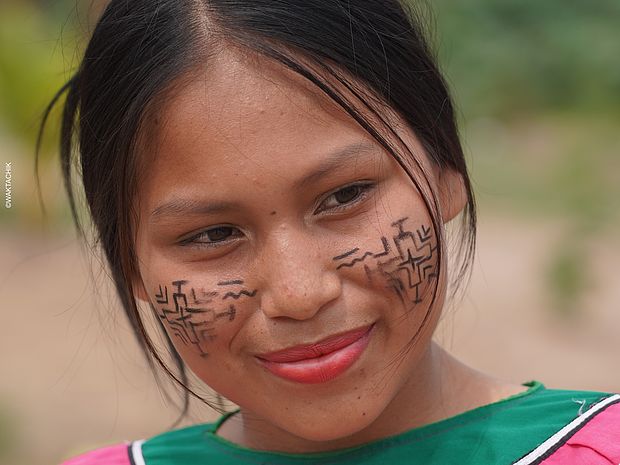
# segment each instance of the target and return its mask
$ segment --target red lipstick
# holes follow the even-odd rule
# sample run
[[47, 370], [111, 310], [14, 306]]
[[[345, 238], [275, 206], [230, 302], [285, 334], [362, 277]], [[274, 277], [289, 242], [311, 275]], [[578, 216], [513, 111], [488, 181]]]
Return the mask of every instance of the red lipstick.
[[296, 346], [282, 350], [255, 356], [264, 367], [277, 376], [293, 381], [304, 383], [319, 383], [328, 381], [336, 377], [348, 369], [362, 354], [369, 342], [374, 324], [369, 326], [330, 337], [313, 344]]

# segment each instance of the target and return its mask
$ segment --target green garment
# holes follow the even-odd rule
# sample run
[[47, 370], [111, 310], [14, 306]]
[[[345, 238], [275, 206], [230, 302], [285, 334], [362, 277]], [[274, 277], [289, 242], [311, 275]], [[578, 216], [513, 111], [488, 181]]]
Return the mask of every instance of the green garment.
[[548, 389], [538, 381], [531, 381], [523, 384], [528, 390], [499, 401], [470, 410], [455, 416], [392, 436], [349, 448], [326, 452], [302, 454], [258, 451], [236, 445], [214, 434], [219, 425], [238, 410], [224, 415], [216, 422], [192, 426], [164, 433], [147, 440], [142, 445], [142, 453], [147, 465], [198, 465], [263, 464], [286, 465], [301, 464], [308, 465], [317, 464], [360, 465], [383, 464], [499, 465], [512, 463], [539, 445], [578, 416], [580, 410], [585, 410], [608, 394], [600, 392]]

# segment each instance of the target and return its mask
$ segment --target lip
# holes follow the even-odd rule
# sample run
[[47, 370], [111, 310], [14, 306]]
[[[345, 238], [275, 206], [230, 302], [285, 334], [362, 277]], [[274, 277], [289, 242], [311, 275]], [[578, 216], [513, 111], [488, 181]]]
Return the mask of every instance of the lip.
[[340, 349], [353, 343], [370, 330], [372, 325], [369, 325], [364, 327], [341, 333], [328, 337], [312, 344], [294, 346], [281, 350], [257, 355], [258, 358], [274, 362], [293, 362], [320, 357]]
[[282, 378], [297, 382], [310, 384], [326, 382], [338, 376], [348, 369], [363, 353], [368, 344], [375, 324], [369, 326], [330, 337], [311, 345], [295, 346], [284, 350], [255, 356], [259, 363], [272, 373]]

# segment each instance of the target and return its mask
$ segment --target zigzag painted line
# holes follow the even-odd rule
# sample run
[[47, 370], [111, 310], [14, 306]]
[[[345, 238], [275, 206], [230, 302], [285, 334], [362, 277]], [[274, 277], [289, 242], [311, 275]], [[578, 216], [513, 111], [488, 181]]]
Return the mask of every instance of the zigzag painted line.
[[222, 299], [223, 300], [228, 299], [226, 298], [231, 297], [236, 300], [237, 300], [243, 295], [245, 295], [251, 297], [255, 296], [257, 292], [257, 290], [256, 289], [251, 292], [244, 290], [241, 291], [237, 294], [233, 292], [230, 292], [226, 293]]
[[351, 267], [355, 265], [355, 264], [363, 261], [369, 256], [374, 256], [373, 252], [366, 252], [363, 256], [355, 259], [351, 262], [347, 263], [343, 263], [339, 265], [338, 265], [337, 269], [339, 269], [342, 267]]
[[353, 249], [349, 251], [335, 257], [333, 257], [333, 260], [336, 261], [347, 257], [355, 253], [360, 249], [356, 247], [356, 248]]

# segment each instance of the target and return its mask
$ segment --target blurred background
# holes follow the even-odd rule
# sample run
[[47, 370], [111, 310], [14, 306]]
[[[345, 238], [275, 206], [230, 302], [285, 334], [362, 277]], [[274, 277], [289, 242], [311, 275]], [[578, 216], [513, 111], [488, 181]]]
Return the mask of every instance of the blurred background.
[[[460, 125], [480, 208], [479, 250], [471, 283], [464, 299], [447, 307], [435, 338], [463, 361], [506, 380], [522, 383], [536, 378], [549, 387], [620, 392], [620, 31], [620, 2], [613, 0], [567, 2], [560, 0], [470, 0], [466, 2], [434, 0], [434, 43], [459, 108]], [[81, 248], [73, 231], [55, 150], [58, 114], [53, 114], [42, 149], [40, 176], [47, 217], [38, 205], [34, 172], [34, 141], [44, 106], [77, 66], [81, 50], [104, 2], [99, 0], [1, 0], [0, 5], [0, 165], [11, 185], [10, 209], [4, 201], [0, 213], [0, 289], [2, 324], [0, 331], [0, 464], [54, 464], [83, 450], [118, 441], [144, 438], [167, 429], [176, 417], [176, 409], [166, 402], [139, 354], [98, 261]], [[194, 402], [191, 416], [183, 424], [213, 420], [218, 414]]]

